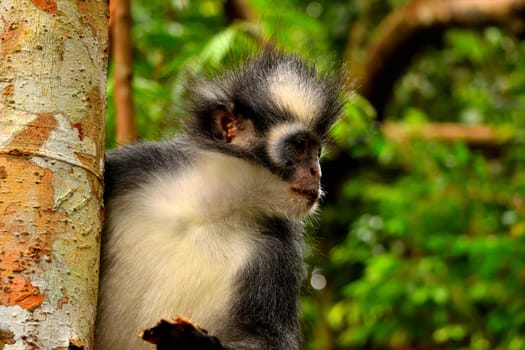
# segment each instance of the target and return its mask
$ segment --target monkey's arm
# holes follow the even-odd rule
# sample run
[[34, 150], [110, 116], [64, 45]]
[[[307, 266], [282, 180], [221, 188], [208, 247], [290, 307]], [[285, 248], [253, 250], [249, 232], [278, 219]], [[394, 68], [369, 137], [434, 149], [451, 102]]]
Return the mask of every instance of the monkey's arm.
[[224, 348], [216, 337], [208, 335], [207, 331], [192, 323], [186, 319], [179, 317], [172, 322], [162, 320], [155, 326], [144, 331], [140, 336], [143, 340], [156, 345], [157, 350], [190, 350], [194, 349], [207, 350], [223, 350]]

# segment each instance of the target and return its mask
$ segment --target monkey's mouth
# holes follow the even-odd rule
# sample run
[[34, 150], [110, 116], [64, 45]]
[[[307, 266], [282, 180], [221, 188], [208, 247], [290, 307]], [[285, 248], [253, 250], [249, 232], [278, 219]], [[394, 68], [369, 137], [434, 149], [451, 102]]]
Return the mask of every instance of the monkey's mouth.
[[292, 193], [296, 194], [307, 199], [308, 203], [312, 205], [319, 199], [320, 195], [320, 191], [317, 189], [305, 189], [293, 187], [291, 189]]

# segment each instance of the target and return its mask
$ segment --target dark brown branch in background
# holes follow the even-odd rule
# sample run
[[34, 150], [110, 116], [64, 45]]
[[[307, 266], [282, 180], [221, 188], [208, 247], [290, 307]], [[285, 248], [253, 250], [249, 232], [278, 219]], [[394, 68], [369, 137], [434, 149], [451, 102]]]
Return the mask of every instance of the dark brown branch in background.
[[236, 20], [241, 20], [249, 22], [254, 22], [257, 18], [253, 10], [248, 3], [244, 0], [227, 0], [224, 4], [224, 11], [228, 19], [229, 23], [230, 23]]
[[[525, 33], [525, 0], [413, 0], [408, 5], [396, 9], [387, 16], [379, 26], [366, 51], [366, 59], [358, 62], [347, 52], [345, 59], [351, 75], [356, 78], [350, 85], [359, 93], [369, 100], [376, 109], [379, 121], [383, 120], [384, 108], [390, 97], [395, 83], [409, 65], [413, 56], [429, 45], [439, 43], [447, 29], [456, 28], [481, 28], [493, 25], [508, 29], [520, 37]], [[471, 127], [459, 124], [430, 124], [413, 129], [409, 126], [385, 124], [381, 130], [387, 139], [405, 141], [416, 138], [427, 138], [447, 142], [461, 140], [473, 147], [484, 147], [498, 150], [505, 146], [510, 137], [501, 134], [495, 129], [488, 130], [486, 126]], [[325, 190], [336, 197], [349, 175], [339, 169], [358, 168], [363, 160], [355, 159], [345, 152], [337, 152], [332, 159], [325, 162]]]
[[391, 12], [380, 25], [374, 39], [370, 44], [367, 50], [367, 59], [357, 67], [351, 67], [351, 72], [356, 78], [354, 85], [358, 92], [369, 100], [376, 109], [380, 120], [382, 119], [385, 106], [390, 96], [394, 84], [410, 63], [412, 56], [428, 45], [440, 41], [445, 30], [454, 27], [474, 28], [495, 25], [507, 28], [521, 36], [525, 31], [525, 0], [415, 0], [407, 5]]
[[427, 140], [435, 140], [445, 142], [451, 142], [462, 141], [474, 146], [496, 146], [504, 144], [512, 137], [513, 134], [495, 126], [485, 125], [467, 125], [456, 123], [427, 123], [419, 125], [413, 125], [401, 123], [387, 122], [381, 128], [382, 132], [387, 139], [394, 141], [408, 141], [419, 138]]
[[120, 145], [132, 143], [137, 141], [137, 132], [134, 113], [132, 82], [132, 50], [131, 27], [131, 5], [130, 0], [110, 0], [110, 23], [112, 39], [112, 51], [114, 63], [115, 106], [116, 108], [116, 142]]
[[279, 47], [277, 43], [265, 37], [261, 31], [258, 22], [258, 16], [247, 0], [227, 0], [224, 4], [223, 9], [230, 25], [236, 21], [242, 21], [250, 24], [239, 28], [260, 47], [273, 47], [277, 48]]

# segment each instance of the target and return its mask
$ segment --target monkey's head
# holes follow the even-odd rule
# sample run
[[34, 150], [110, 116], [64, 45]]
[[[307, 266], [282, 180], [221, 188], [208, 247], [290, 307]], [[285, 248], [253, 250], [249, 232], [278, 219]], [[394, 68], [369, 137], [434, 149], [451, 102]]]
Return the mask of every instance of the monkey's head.
[[314, 207], [321, 195], [320, 179], [321, 171], [319, 160], [328, 131], [341, 112], [341, 101], [338, 81], [332, 76], [319, 76], [313, 67], [308, 66], [295, 56], [289, 56], [271, 49], [235, 69], [224, 73], [217, 78], [197, 81], [191, 89], [192, 93], [190, 113], [193, 117], [189, 124], [189, 133], [202, 145], [258, 164], [268, 169], [288, 184], [288, 194], [291, 200], [301, 205], [305, 212], [309, 211]]

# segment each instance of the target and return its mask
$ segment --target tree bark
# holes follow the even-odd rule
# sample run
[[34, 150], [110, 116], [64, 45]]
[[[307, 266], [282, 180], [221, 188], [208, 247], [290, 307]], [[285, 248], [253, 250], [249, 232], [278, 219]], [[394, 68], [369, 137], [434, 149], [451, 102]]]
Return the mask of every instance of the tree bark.
[[107, 50], [107, 3], [102, 0], [0, 0], [0, 349], [92, 349], [98, 280], [99, 247], [102, 213], [102, 180]]
[[[350, 73], [356, 77], [354, 85], [359, 93], [368, 99], [378, 112], [378, 118], [382, 120], [384, 108], [391, 94], [392, 89], [395, 82], [410, 63], [412, 57], [426, 46], [440, 40], [445, 30], [456, 27], [472, 28], [493, 25], [506, 27], [519, 34], [523, 34], [525, 30], [525, 0], [414, 0], [407, 5], [399, 8], [389, 14], [379, 26], [373, 40], [369, 45], [367, 51], [367, 57], [362, 63], [350, 68]], [[347, 62], [355, 62], [348, 59]]]
[[112, 53], [114, 61], [115, 104], [116, 110], [116, 142], [120, 145], [128, 144], [136, 142], [138, 133], [136, 127], [134, 112], [132, 81], [132, 48], [131, 25], [131, 4], [130, 0], [110, 0], [110, 8], [112, 43]]

